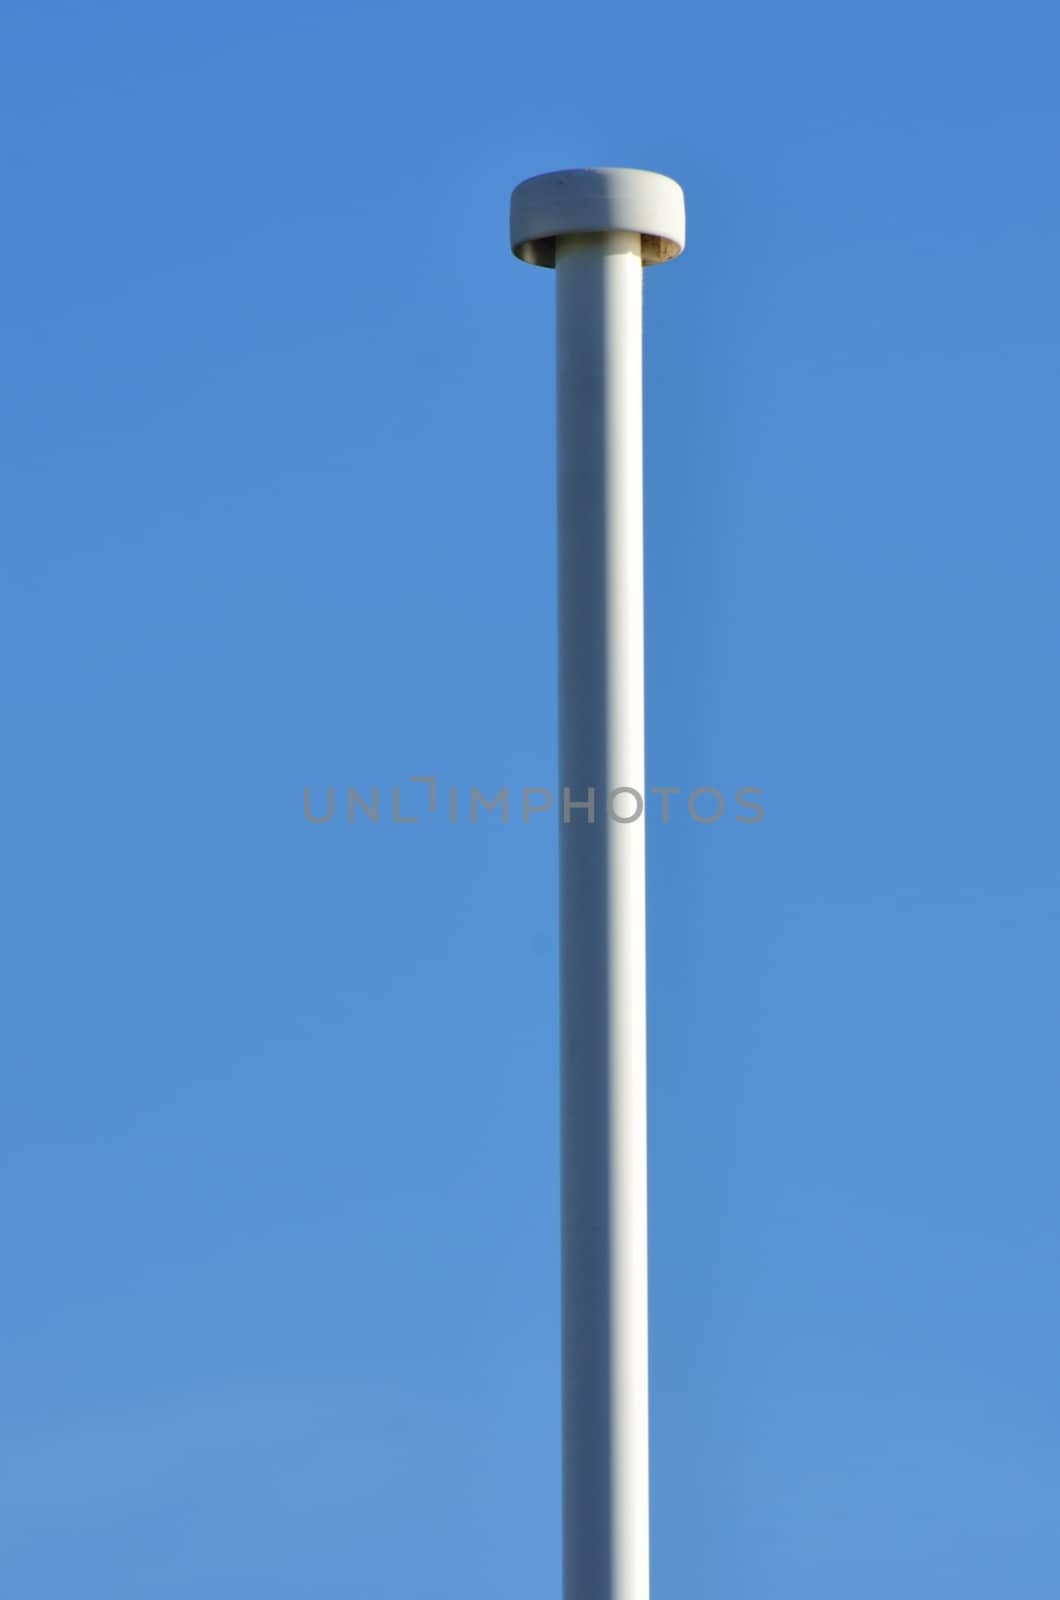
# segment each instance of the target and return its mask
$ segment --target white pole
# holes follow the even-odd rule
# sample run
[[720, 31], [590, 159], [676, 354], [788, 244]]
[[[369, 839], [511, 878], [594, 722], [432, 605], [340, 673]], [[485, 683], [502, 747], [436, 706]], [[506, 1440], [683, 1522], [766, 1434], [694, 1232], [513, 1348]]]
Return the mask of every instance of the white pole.
[[649, 1515], [642, 475], [642, 266], [675, 256], [684, 245], [683, 195], [672, 179], [627, 169], [582, 169], [528, 180], [512, 196], [512, 247], [524, 260], [557, 268], [557, 342], [561, 947], [562, 1293], [564, 1594], [567, 1600], [649, 1600]]

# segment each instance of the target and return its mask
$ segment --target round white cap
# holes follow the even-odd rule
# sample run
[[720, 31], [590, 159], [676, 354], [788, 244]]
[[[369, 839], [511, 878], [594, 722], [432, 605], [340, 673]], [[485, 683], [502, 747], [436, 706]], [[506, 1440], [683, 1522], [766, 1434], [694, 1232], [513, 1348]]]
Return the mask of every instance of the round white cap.
[[685, 248], [685, 217], [683, 189], [673, 180], [656, 172], [619, 168], [585, 168], [544, 174], [522, 182], [512, 193], [510, 215], [511, 247], [515, 255], [531, 264], [554, 268], [557, 236], [581, 232], [595, 233], [616, 230], [641, 233], [643, 265], [647, 266], [674, 258]]

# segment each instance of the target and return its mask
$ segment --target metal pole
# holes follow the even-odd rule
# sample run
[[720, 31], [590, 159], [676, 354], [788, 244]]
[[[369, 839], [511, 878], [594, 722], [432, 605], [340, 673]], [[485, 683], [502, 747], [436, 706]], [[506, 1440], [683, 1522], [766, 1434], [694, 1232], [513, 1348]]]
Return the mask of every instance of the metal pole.
[[531, 179], [512, 196], [512, 247], [524, 260], [557, 268], [557, 354], [560, 787], [563, 1476], [564, 1593], [567, 1600], [649, 1600], [649, 1552], [642, 453], [642, 266], [679, 254], [684, 238], [683, 195], [676, 184], [661, 175], [621, 169], [584, 169]]

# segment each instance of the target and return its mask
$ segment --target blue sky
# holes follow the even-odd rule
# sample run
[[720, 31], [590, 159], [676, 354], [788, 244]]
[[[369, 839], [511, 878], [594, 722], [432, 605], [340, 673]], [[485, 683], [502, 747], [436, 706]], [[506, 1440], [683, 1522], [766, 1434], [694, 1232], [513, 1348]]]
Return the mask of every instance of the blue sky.
[[646, 281], [647, 672], [650, 782], [763, 789], [762, 824], [649, 827], [653, 1573], [658, 1598], [1046, 1600], [1060, 1587], [1057, 904], [1058, 454], [1057, 14], [1046, 5], [456, 6], [16, 4], [4, 20], [3, 694], [5, 711], [0, 1566], [16, 1600], [540, 1596], [559, 1593], [556, 847], [551, 825], [307, 825], [304, 786], [548, 784], [555, 762], [552, 281], [507, 254], [509, 190], [533, 172], [586, 163], [654, 167], [686, 187], [689, 249]]

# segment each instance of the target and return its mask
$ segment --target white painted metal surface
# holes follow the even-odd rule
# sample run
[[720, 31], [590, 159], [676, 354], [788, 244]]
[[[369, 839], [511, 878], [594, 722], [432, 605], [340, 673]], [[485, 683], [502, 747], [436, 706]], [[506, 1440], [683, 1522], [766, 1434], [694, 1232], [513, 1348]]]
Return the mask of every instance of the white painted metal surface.
[[683, 195], [670, 178], [619, 169], [588, 169], [531, 179], [512, 194], [512, 249], [526, 261], [556, 266], [560, 701], [562, 1268], [564, 1594], [567, 1600], [649, 1600], [645, 894], [644, 795], [642, 428], [642, 266], [679, 253], [684, 241]]

